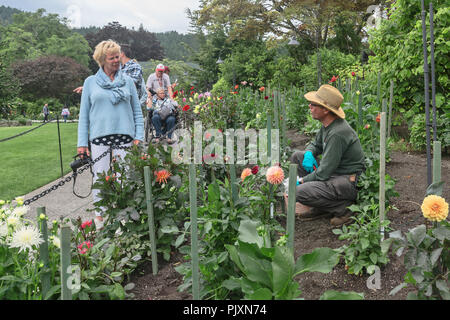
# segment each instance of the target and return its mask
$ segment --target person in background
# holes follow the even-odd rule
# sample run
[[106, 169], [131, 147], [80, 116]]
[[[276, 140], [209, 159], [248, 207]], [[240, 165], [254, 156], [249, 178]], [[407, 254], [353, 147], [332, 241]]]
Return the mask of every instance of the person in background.
[[[135, 84], [138, 94], [140, 100], [141, 106], [145, 106], [147, 101], [148, 96], [147, 91], [145, 87], [145, 81], [143, 75], [142, 67], [139, 65], [135, 59], [131, 59], [132, 54], [131, 47], [127, 44], [121, 44], [121, 52], [120, 57], [121, 67], [125, 74], [131, 77]], [[81, 86], [74, 89], [73, 92], [81, 94], [83, 87]]]
[[[169, 81], [170, 79], [170, 68], [167, 66], [165, 66], [164, 69], [164, 73], [168, 75], [169, 77]], [[178, 84], [176, 80], [175, 82], [171, 84], [172, 90], [173, 91], [177, 85]]]
[[[155, 72], [150, 75], [147, 80], [146, 86], [148, 90], [148, 100], [152, 101], [153, 93], [156, 93], [156, 89], [163, 88], [167, 97], [172, 98], [173, 96], [172, 85], [171, 87], [170, 79], [168, 75], [164, 73], [165, 68], [163, 64], [158, 64], [155, 69]], [[147, 100], [147, 105], [149, 102]]]
[[69, 114], [70, 116], [70, 112], [69, 110], [66, 105], [65, 107], [64, 105], [64, 109], [63, 107], [61, 114], [63, 116], [64, 122], [65, 123], [67, 122], [68, 118]]
[[[154, 141], [154, 143], [158, 143], [160, 141], [162, 134], [168, 133], [167, 143], [171, 144], [173, 143], [172, 136], [173, 133], [172, 130], [175, 125], [176, 119], [173, 113], [178, 105], [176, 102], [166, 97], [164, 88], [161, 87], [156, 89], [156, 99], [151, 99], [148, 105], [148, 109], [153, 109], [152, 122], [155, 128], [156, 134]], [[171, 114], [165, 118], [160, 114], [163, 108], [167, 108], [171, 110]], [[164, 128], [162, 128], [162, 124], [166, 124]]]
[[49, 110], [47, 102], [44, 106], [42, 111], [44, 115], [44, 119], [43, 122], [45, 122], [49, 121], [48, 118], [49, 114]]
[[[365, 169], [365, 158], [360, 141], [356, 133], [345, 120], [345, 114], [341, 107], [343, 96], [336, 87], [326, 84], [320, 87], [318, 91], [307, 92], [304, 96], [309, 102], [309, 106], [312, 118], [321, 122], [322, 126], [313, 141], [306, 147], [305, 151], [296, 151], [291, 158], [291, 163], [298, 164], [298, 177], [296, 191], [296, 212], [300, 219], [314, 219], [322, 217], [332, 217], [330, 223], [334, 226], [339, 226], [351, 221], [352, 212], [347, 208], [357, 200], [357, 181], [359, 176]], [[318, 155], [322, 155], [320, 163]]]
[[[142, 112], [135, 84], [132, 79], [124, 74], [120, 67], [120, 58], [121, 48], [117, 43], [111, 40], [99, 42], [95, 48], [93, 57], [99, 66], [97, 73], [88, 77], [84, 82], [81, 99], [78, 132], [77, 153], [90, 155], [94, 160], [112, 146], [122, 146], [126, 147], [139, 144], [144, 138], [144, 126]], [[106, 156], [93, 164], [94, 183], [98, 180], [99, 174], [107, 171], [110, 166], [110, 157]], [[112, 156], [124, 158], [126, 154], [126, 150], [112, 148]], [[105, 208], [100, 207], [96, 214], [96, 219], [101, 225]], [[100, 200], [98, 188], [92, 191], [94, 203]], [[90, 154], [88, 145], [91, 144], [91, 154]]]

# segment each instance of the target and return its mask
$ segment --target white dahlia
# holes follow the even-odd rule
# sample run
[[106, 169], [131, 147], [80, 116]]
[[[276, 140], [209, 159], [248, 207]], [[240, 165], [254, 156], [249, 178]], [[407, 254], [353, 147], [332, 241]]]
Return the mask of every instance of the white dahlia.
[[28, 249], [32, 250], [32, 246], [37, 246], [44, 242], [42, 238], [40, 233], [36, 227], [32, 226], [23, 226], [13, 233], [12, 239], [10, 244], [10, 248], [20, 248], [19, 252]]

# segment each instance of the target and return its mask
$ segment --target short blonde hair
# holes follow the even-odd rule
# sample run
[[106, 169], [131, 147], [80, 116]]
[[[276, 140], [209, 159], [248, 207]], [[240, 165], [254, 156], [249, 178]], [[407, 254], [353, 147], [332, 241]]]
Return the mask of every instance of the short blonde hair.
[[97, 63], [100, 67], [103, 67], [105, 63], [107, 53], [108, 54], [117, 53], [121, 53], [121, 48], [119, 44], [112, 40], [107, 40], [100, 42], [95, 48], [94, 55], [93, 53], [93, 58]]

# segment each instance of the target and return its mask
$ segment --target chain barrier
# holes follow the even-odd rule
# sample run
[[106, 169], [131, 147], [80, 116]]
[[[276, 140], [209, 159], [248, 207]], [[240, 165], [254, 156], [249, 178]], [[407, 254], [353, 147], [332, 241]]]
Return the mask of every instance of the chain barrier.
[[7, 138], [1, 139], [0, 138], [0, 143], [3, 142], [13, 139], [20, 136], [24, 135], [37, 129], [51, 122], [53, 120], [49, 120], [49, 121], [43, 123], [36, 127], [23, 132], [13, 136]]
[[[112, 149], [120, 149], [124, 150], [129, 149], [132, 147], [126, 146], [112, 145], [110, 148], [93, 160], [90, 158], [88, 158], [89, 163], [78, 169], [73, 172], [72, 175], [67, 177], [56, 184], [36, 195], [31, 198], [24, 201], [24, 205], [28, 205], [37, 200], [43, 197], [56, 190], [60, 187], [71, 181], [73, 178], [74, 185], [75, 187], [75, 182], [77, 175], [82, 173], [88, 169], [91, 169], [92, 174], [92, 165], [100, 160], [108, 154], [112, 152]], [[79, 197], [82, 198], [88, 197], [90, 193], [84, 197], [77, 195], [74, 190], [74, 194]]]

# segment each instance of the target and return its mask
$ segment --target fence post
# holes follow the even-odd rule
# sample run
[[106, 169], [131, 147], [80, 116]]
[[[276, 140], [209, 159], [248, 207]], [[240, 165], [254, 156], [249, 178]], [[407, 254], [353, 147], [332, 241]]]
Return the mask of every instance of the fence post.
[[[380, 174], [379, 181], [379, 205], [380, 221], [380, 225], [384, 221], [385, 215], [385, 163], [386, 157], [385, 159], [386, 149], [386, 112], [382, 112], [380, 122], [380, 163], [379, 176]], [[380, 232], [382, 236], [382, 241], [384, 238], [384, 227], [381, 225]]]
[[230, 180], [232, 197], [233, 201], [233, 205], [235, 204], [238, 199], [238, 192], [236, 184], [236, 170], [235, 165], [234, 163], [229, 165], [230, 173]]
[[71, 265], [71, 230], [69, 226], [63, 226], [61, 229], [61, 253], [60, 257], [61, 261], [61, 300], [72, 300], [72, 294], [71, 287], [69, 284], [71, 274], [69, 272]]
[[363, 125], [363, 120], [362, 103], [363, 95], [361, 91], [360, 92], [358, 99], [358, 119], [359, 127], [358, 129], [362, 127]]
[[295, 194], [296, 192], [297, 170], [297, 164], [290, 164], [289, 171], [289, 178], [288, 197], [287, 220], [286, 225], [287, 225], [286, 229], [288, 234], [288, 246], [294, 253], [294, 242], [295, 220], [295, 210], [296, 198]]
[[[37, 219], [39, 228], [43, 238], [44, 242], [40, 244], [39, 249], [39, 253], [40, 259], [44, 265], [45, 272], [43, 272], [41, 277], [42, 291], [42, 297], [44, 300], [51, 287], [51, 283], [49, 267], [50, 267], [49, 261], [48, 240], [48, 234], [47, 217], [45, 213], [45, 207], [37, 207]], [[42, 220], [40, 217], [42, 213], [46, 217]]]
[[146, 199], [148, 219], [151, 247], [152, 263], [152, 267], [153, 275], [156, 275], [158, 272], [158, 266], [156, 246], [155, 226], [154, 219], [153, 203], [152, 188], [152, 184], [150, 172], [150, 168], [146, 165], [144, 168], [144, 178], [146, 194]]
[[191, 163], [189, 166], [189, 180], [190, 202], [190, 209], [191, 231], [191, 246], [192, 268], [192, 292], [194, 300], [199, 300], [199, 272], [198, 249], [198, 241], [197, 218], [197, 193], [196, 170], [196, 165]]

